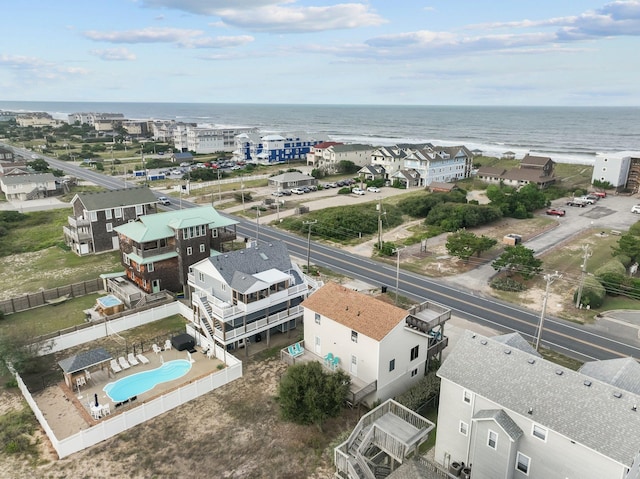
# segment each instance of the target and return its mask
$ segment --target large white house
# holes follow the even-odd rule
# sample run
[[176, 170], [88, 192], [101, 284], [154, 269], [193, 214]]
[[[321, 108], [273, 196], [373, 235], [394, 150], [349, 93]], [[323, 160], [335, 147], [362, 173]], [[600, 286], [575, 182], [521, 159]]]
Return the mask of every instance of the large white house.
[[19, 200], [21, 201], [47, 197], [53, 195], [57, 190], [57, 186], [55, 176], [51, 173], [33, 173], [35, 174], [12, 175], [0, 176], [0, 189], [5, 195], [8, 200]]
[[258, 129], [251, 127], [192, 127], [188, 126], [186, 129], [187, 141], [187, 149], [198, 154], [207, 154], [219, 152], [232, 152], [235, 147], [235, 137], [240, 134], [245, 133], [255, 133]]
[[592, 181], [608, 182], [615, 188], [627, 188], [637, 193], [640, 182], [640, 151], [624, 151], [626, 152], [608, 153], [598, 153], [596, 156], [592, 176]]
[[440, 353], [446, 347], [448, 340], [443, 333], [444, 323], [450, 318], [450, 310], [438, 305], [427, 302], [407, 310], [398, 307], [371, 296], [335, 283], [327, 283], [304, 301], [304, 347], [309, 359], [319, 360], [331, 369], [340, 368], [352, 377], [352, 403], [364, 402], [369, 404], [391, 398], [407, 390], [424, 376], [428, 368], [429, 360]]
[[376, 149], [374, 146], [366, 144], [345, 144], [329, 142], [325, 142], [311, 148], [311, 152], [307, 154], [307, 164], [333, 172], [337, 170], [338, 164], [342, 161], [349, 161], [360, 167], [371, 164], [371, 157]]
[[435, 452], [435, 460], [456, 474], [463, 462], [474, 479], [626, 479], [637, 476], [638, 467], [632, 465], [640, 450], [640, 367], [634, 359], [587, 363], [579, 373], [541, 358], [518, 333], [490, 338], [466, 331], [438, 371], [441, 383]]
[[303, 274], [297, 265], [291, 260], [284, 242], [260, 243], [256, 246], [213, 256], [192, 265], [189, 270], [188, 279], [195, 319], [195, 326], [206, 339], [222, 347], [233, 348], [246, 345], [251, 342], [264, 340], [269, 342], [271, 334], [286, 332], [297, 327], [302, 319], [303, 309], [300, 303], [320, 285]]
[[406, 151], [407, 155], [404, 159], [404, 169], [417, 171], [420, 175], [419, 186], [428, 186], [433, 182], [445, 183], [463, 179], [468, 177], [471, 170], [473, 154], [464, 146], [452, 147], [428, 147], [412, 149]]

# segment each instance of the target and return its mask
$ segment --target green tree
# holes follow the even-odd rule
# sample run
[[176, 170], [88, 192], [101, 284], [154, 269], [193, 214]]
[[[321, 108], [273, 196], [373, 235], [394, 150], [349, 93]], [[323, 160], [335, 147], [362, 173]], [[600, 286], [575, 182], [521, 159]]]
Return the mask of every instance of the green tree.
[[[599, 308], [603, 303], [606, 296], [606, 291], [603, 285], [598, 280], [591, 276], [587, 276], [583, 284], [582, 293], [580, 298], [580, 302], [584, 307], [588, 306], [591, 308]], [[573, 299], [574, 303], [577, 301], [578, 290], [576, 289]]]
[[360, 167], [353, 162], [348, 160], [340, 160], [336, 166], [336, 172], [343, 174], [354, 174], [359, 171]]
[[531, 279], [534, 275], [539, 274], [542, 270], [542, 261], [534, 257], [534, 251], [521, 244], [514, 246], [507, 246], [503, 254], [491, 264], [496, 271], [507, 270], [508, 274], [519, 273], [525, 279]]
[[617, 242], [617, 246], [613, 246], [613, 254], [616, 255], [622, 254], [628, 256], [632, 261], [636, 262], [640, 261], [640, 236], [636, 236], [629, 233], [624, 233]]
[[39, 158], [32, 161], [27, 162], [27, 166], [28, 166], [37, 172], [48, 172], [49, 170], [49, 164], [44, 160], [45, 159]]
[[449, 235], [447, 239], [446, 247], [449, 254], [460, 258], [466, 261], [474, 254], [479, 257], [481, 253], [490, 249], [497, 243], [497, 240], [486, 236], [478, 236], [465, 230], [460, 230]]
[[435, 398], [439, 395], [440, 387], [440, 378], [437, 376], [435, 371], [430, 371], [427, 375], [418, 381], [415, 385], [405, 392], [395, 398], [396, 401], [415, 412], [431, 400]]
[[341, 370], [331, 373], [325, 371], [318, 361], [296, 364], [288, 368], [280, 382], [278, 392], [278, 399], [282, 417], [286, 420], [305, 425], [314, 424], [322, 431], [322, 426], [325, 420], [338, 415], [346, 400], [350, 385], [350, 376]]

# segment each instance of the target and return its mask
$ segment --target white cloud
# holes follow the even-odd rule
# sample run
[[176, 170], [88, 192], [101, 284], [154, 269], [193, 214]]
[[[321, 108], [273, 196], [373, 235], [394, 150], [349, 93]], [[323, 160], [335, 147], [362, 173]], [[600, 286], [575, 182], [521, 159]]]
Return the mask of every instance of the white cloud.
[[115, 48], [113, 49], [95, 49], [90, 51], [90, 55], [91, 54], [100, 58], [106, 61], [131, 61], [136, 60], [136, 55], [125, 48]]
[[223, 48], [243, 45], [254, 41], [253, 37], [245, 35], [235, 36], [221, 36], [213, 38], [204, 36], [204, 32], [200, 30], [192, 30], [172, 28], [163, 28], [152, 27], [138, 30], [102, 32], [94, 31], [88, 31], [83, 34], [88, 38], [97, 41], [102, 41], [112, 43], [126, 43], [130, 44], [149, 43], [169, 43], [188, 48]]
[[224, 24], [230, 25], [252, 31], [283, 33], [290, 33], [313, 32], [364, 27], [381, 25], [387, 21], [371, 10], [370, 6], [365, 3], [345, 3], [326, 6], [296, 6], [294, 0], [245, 0], [241, 2], [234, 0], [215, 0], [211, 1], [201, 0], [145, 0], [144, 5], [151, 7], [163, 7], [177, 9], [197, 14], [219, 17]]
[[12, 71], [19, 75], [24, 76], [26, 75], [28, 79], [34, 78], [43, 79], [61, 79], [66, 78], [72, 75], [84, 75], [90, 73], [86, 69], [78, 67], [60, 65], [37, 58], [23, 56], [2, 54], [0, 57], [0, 66], [8, 67]]

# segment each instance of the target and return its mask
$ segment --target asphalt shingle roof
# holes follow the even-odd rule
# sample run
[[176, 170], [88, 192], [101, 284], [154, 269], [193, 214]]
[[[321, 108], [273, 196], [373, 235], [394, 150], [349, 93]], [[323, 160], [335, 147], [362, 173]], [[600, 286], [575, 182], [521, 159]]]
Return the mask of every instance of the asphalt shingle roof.
[[2, 182], [6, 185], [14, 185], [35, 183], [39, 183], [55, 181], [55, 176], [51, 173], [37, 173], [35, 174], [11, 175], [2, 177]]
[[607, 360], [587, 362], [580, 368], [580, 372], [595, 379], [600, 380], [625, 390], [636, 394], [640, 394], [640, 365], [634, 358], [622, 358]]
[[463, 387], [495, 403], [509, 414], [514, 412], [532, 420], [624, 465], [629, 466], [640, 448], [640, 413], [637, 409], [640, 404], [640, 396], [556, 364], [489, 338], [467, 331], [452, 350], [438, 372], [439, 376]]
[[98, 348], [93, 350], [82, 352], [76, 355], [64, 359], [58, 362], [59, 365], [65, 373], [74, 373], [105, 362], [112, 359], [112, 355], [102, 348]]
[[86, 210], [91, 211], [101, 210], [127, 206], [132, 206], [156, 203], [157, 199], [151, 190], [146, 186], [137, 187], [86, 193], [78, 193], [74, 199], [78, 199], [84, 206]]
[[379, 342], [408, 315], [407, 311], [398, 307], [330, 281], [308, 297], [302, 304], [305, 307], [362, 334]]
[[493, 409], [491, 410], [482, 410], [477, 412], [473, 417], [474, 420], [493, 420], [505, 431], [514, 442], [523, 435], [523, 431], [503, 409]]

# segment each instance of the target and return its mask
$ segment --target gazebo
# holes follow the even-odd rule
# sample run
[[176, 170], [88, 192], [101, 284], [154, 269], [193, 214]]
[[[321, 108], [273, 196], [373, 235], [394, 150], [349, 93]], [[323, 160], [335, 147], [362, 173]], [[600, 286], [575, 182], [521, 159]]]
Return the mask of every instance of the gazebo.
[[76, 355], [64, 359], [58, 362], [64, 373], [65, 382], [69, 388], [73, 389], [76, 384], [76, 377], [80, 376], [79, 371], [84, 379], [86, 372], [92, 368], [95, 369], [98, 365], [102, 370], [102, 365], [114, 358], [103, 348], [98, 348], [88, 351], [82, 352]]

